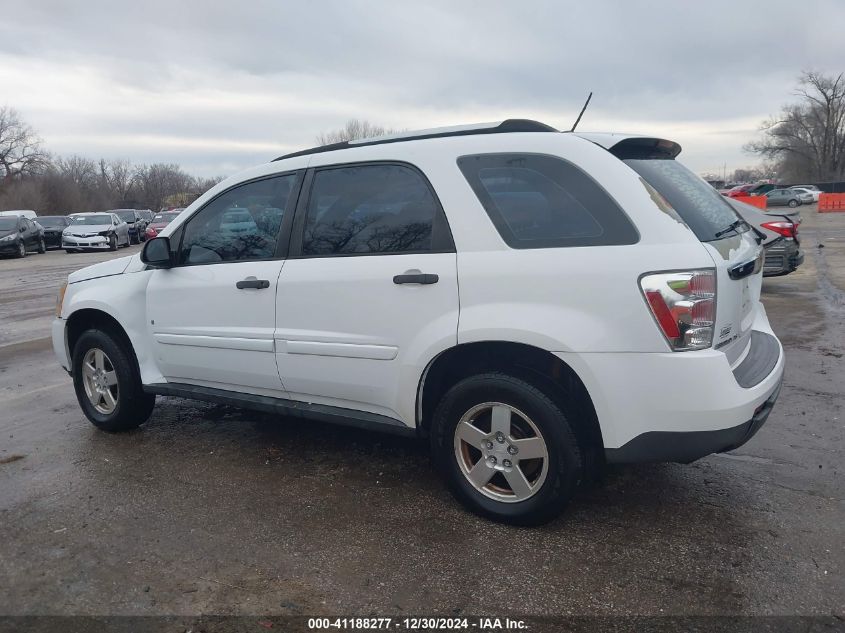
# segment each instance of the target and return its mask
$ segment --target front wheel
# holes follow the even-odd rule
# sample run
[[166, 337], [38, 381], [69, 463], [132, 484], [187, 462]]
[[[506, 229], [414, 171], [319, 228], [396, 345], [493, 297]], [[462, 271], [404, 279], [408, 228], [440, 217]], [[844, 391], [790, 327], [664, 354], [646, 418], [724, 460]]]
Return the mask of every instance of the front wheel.
[[116, 251], [118, 247], [116, 235], [113, 234], [109, 236], [109, 250], [114, 251]]
[[74, 347], [72, 369], [75, 390], [79, 404], [88, 419], [97, 427], [105, 431], [114, 432], [133, 429], [144, 423], [151, 415], [155, 402], [155, 396], [144, 392], [137, 367], [126, 345], [107, 331], [92, 329], [84, 332]]
[[16, 254], [16, 257], [20, 258], [24, 258], [27, 254], [26, 247], [22, 239], [18, 244], [18, 250]]
[[435, 412], [431, 432], [431, 445], [434, 461], [455, 496], [472, 511], [498, 521], [520, 525], [536, 525], [549, 521], [561, 512], [578, 487], [582, 470], [581, 453], [566, 416], [555, 401], [531, 383], [503, 373], [489, 373], [470, 377], [458, 383], [447, 392]]
[[45, 241], [42, 237], [39, 241], [38, 250], [38, 254], [42, 254], [46, 253], [46, 245]]

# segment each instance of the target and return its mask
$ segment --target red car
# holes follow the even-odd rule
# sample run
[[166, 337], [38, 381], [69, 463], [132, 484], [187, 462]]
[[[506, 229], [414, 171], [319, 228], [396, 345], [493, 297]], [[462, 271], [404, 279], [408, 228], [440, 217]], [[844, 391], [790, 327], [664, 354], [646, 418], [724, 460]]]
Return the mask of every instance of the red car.
[[747, 184], [745, 185], [741, 185], [734, 187], [722, 195], [733, 198], [750, 195], [750, 190], [756, 186], [752, 184]]
[[148, 226], [146, 230], [146, 235], [147, 239], [151, 239], [157, 237], [159, 232], [173, 220], [177, 217], [181, 211], [157, 213]]

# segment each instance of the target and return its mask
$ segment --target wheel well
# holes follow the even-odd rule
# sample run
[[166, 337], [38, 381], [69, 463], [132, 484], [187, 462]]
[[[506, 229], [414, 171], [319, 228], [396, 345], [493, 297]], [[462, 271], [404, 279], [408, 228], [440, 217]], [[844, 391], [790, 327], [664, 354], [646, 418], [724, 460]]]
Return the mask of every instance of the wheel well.
[[132, 343], [126, 332], [117, 320], [109, 314], [99, 310], [87, 308], [72, 313], [68, 319], [66, 324], [68, 350], [72, 361], [75, 345], [85, 330], [98, 329], [112, 334], [129, 352], [137, 372], [139, 367]]
[[459, 381], [470, 376], [491, 371], [500, 371], [528, 380], [552, 397], [567, 415], [580, 446], [592, 452], [603, 454], [603, 441], [600, 427], [593, 403], [586, 388], [574, 370], [559, 358], [547, 351], [528, 345], [509, 342], [492, 341], [458, 345], [442, 353], [432, 361], [424, 375], [418, 398], [419, 423], [422, 432], [426, 433], [438, 404], [445, 393]]

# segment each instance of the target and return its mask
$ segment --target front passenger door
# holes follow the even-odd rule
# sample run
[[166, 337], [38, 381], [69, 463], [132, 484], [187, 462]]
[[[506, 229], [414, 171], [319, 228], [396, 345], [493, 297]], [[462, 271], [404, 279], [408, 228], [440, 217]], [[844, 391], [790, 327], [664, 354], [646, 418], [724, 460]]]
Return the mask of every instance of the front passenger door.
[[174, 268], [153, 271], [147, 292], [148, 321], [159, 367], [167, 381], [281, 397], [285, 392], [276, 366], [274, 339], [277, 281], [284, 262], [285, 248], [301, 179], [299, 173], [289, 173], [245, 183], [226, 191], [197, 212], [180, 227], [176, 253], [177, 263]]

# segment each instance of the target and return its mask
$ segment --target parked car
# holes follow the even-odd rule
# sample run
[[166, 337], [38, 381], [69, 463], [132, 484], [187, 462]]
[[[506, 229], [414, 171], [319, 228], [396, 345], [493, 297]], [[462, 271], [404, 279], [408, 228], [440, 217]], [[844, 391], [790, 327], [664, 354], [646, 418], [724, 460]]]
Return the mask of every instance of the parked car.
[[767, 207], [787, 206], [793, 208], [799, 206], [802, 202], [797, 191], [790, 189], [785, 189], [781, 188], [771, 190], [765, 194], [767, 198]]
[[155, 215], [146, 230], [146, 239], [151, 239], [157, 236], [162, 229], [179, 216], [179, 211], [176, 212], [162, 212]]
[[5, 216], [21, 217], [25, 217], [29, 219], [34, 219], [38, 217], [35, 211], [29, 210], [8, 210], [6, 211], [0, 211], [0, 217]]
[[740, 216], [749, 224], [756, 229], [761, 238], [765, 253], [763, 272], [763, 277], [787, 275], [797, 269], [804, 262], [804, 254], [801, 250], [798, 229], [801, 222], [800, 214], [796, 212], [780, 214], [766, 212], [737, 200], [731, 200], [731, 204]]
[[[597, 462], [689, 461], [745, 444], [767, 419], [779, 392], [785, 357], [760, 301], [763, 253], [755, 234], [718, 192], [675, 160], [681, 146], [668, 140], [620, 134], [563, 134], [537, 121], [509, 120], [504, 123], [438, 130], [295, 152], [226, 180], [209, 190], [145, 245], [140, 256], [110, 260], [72, 273], [58, 300], [52, 340], [59, 362], [72, 376], [79, 404], [91, 423], [106, 431], [130, 430], [148, 420], [158, 395], [172, 395], [254, 408], [298, 418], [303, 425], [320, 419], [429, 439], [436, 466], [458, 498], [475, 512], [507, 523], [536, 524], [557, 514]], [[253, 219], [243, 231], [226, 230], [222, 223], [245, 212]]]
[[818, 201], [811, 191], [799, 188], [790, 187], [789, 190], [795, 192], [801, 204], [812, 204]]
[[756, 196], [757, 195], [765, 195], [771, 191], [777, 189], [778, 185], [773, 184], [769, 183], [762, 183], [755, 186], [748, 190], [748, 195]]
[[736, 186], [726, 192], [722, 194], [728, 197], [733, 198], [750, 195], [749, 191], [756, 185], [747, 184], [743, 185]]
[[52, 248], [62, 248], [62, 232], [70, 224], [70, 217], [62, 215], [59, 216], [39, 216], [38, 221], [44, 230], [44, 240], [47, 249]]
[[131, 209], [116, 209], [107, 212], [115, 214], [120, 218], [127, 223], [130, 237], [130, 242], [134, 244], [138, 244], [146, 240], [145, 232], [146, 230], [146, 223], [137, 210]]
[[83, 213], [70, 215], [70, 222], [62, 235], [62, 246], [68, 254], [86, 250], [116, 250], [121, 246], [129, 246], [131, 242], [128, 225], [121, 217], [114, 213], [100, 212], [98, 213]]
[[802, 204], [818, 203], [820, 194], [823, 193], [817, 188], [811, 188], [804, 186], [793, 186], [788, 189], [798, 192]]
[[27, 217], [8, 214], [0, 215], [0, 255], [10, 255], [23, 258], [30, 252], [44, 253], [46, 249], [43, 234], [39, 227]]

